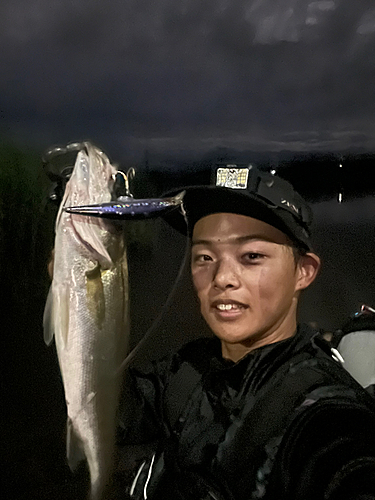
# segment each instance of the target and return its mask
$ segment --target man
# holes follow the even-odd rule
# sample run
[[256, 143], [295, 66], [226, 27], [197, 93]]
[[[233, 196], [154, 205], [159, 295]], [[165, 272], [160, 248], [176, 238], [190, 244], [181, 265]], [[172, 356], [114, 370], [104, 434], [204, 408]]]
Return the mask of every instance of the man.
[[[297, 322], [297, 307], [300, 294], [314, 281], [320, 266], [319, 257], [313, 252], [310, 240], [311, 210], [288, 183], [277, 177], [250, 167], [243, 168], [231, 167], [217, 169], [214, 185], [185, 188], [184, 213], [191, 242], [191, 273], [203, 317], [214, 334], [213, 339], [201, 339], [189, 343], [172, 356], [141, 370], [130, 369], [123, 401], [118, 443], [120, 447], [130, 444], [153, 443], [149, 456], [139, 462], [128, 491], [131, 499], [210, 500], [240, 500], [259, 499], [272, 500], [375, 499], [375, 407], [372, 399], [343, 368], [319, 334]], [[183, 232], [185, 222], [177, 211], [167, 218], [170, 224]]]

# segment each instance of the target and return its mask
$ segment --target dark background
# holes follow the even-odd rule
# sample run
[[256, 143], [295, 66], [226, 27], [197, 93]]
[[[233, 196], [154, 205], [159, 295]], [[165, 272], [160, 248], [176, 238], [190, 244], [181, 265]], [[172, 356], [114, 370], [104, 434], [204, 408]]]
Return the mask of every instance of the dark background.
[[[65, 406], [55, 348], [44, 345], [42, 326], [43, 309], [49, 285], [47, 264], [53, 244], [54, 220], [57, 208], [47, 200], [52, 186], [42, 166], [41, 156], [37, 151], [8, 145], [1, 148], [1, 225], [2, 343], [3, 347], [2, 382], [5, 403], [2, 407], [1, 419], [5, 488], [10, 499], [80, 498], [80, 482], [73, 480], [65, 462]], [[329, 155], [297, 155], [278, 165], [278, 175], [295, 179], [301, 193], [311, 201], [315, 217], [314, 228], [314, 246], [322, 258], [323, 267], [318, 279], [302, 298], [300, 316], [302, 321], [314, 321], [326, 330], [336, 329], [364, 303], [374, 306], [373, 254], [375, 249], [374, 236], [375, 209], [373, 165], [374, 155], [368, 154], [340, 159], [343, 168], [338, 167], [336, 158]], [[127, 223], [131, 300], [132, 346], [136, 345], [157, 318], [160, 322], [138, 356], [155, 358], [164, 355], [188, 340], [208, 333], [200, 317], [189, 278], [188, 266], [180, 270], [187, 246], [184, 237], [172, 229], [162, 219]], [[210, 175], [210, 163], [206, 157], [202, 162], [180, 165], [176, 162], [176, 170], [147, 162], [139, 163], [133, 188], [135, 196], [157, 196], [163, 190], [195, 182], [207, 182]], [[212, 163], [234, 161], [235, 151], [212, 153]], [[270, 160], [258, 158], [259, 168], [269, 168]], [[343, 193], [343, 203], [337, 203], [339, 190]], [[179, 271], [182, 276], [175, 282]]]
[[[136, 196], [157, 196], [170, 187], [205, 182], [214, 163], [251, 163], [289, 179], [312, 204], [315, 216], [314, 244], [324, 263], [318, 280], [303, 296], [300, 313], [303, 321], [315, 321], [327, 331], [337, 328], [364, 303], [375, 306], [374, 264], [375, 180], [375, 8], [372, 0], [213, 0], [209, 2], [164, 0], [3, 0], [0, 5], [0, 256], [3, 405], [1, 415], [4, 490], [9, 500], [79, 498], [79, 485], [72, 481], [64, 459], [65, 405], [54, 345], [48, 349], [43, 342], [42, 315], [49, 284], [46, 267], [53, 244], [55, 207], [47, 202], [51, 185], [42, 167], [42, 153], [52, 145], [90, 139], [125, 171], [132, 165], [138, 170], [132, 189]], [[163, 310], [162, 320], [144, 351], [156, 357], [205, 332], [185, 271], [167, 308], [163, 308], [177, 276], [186, 245], [184, 239], [160, 221], [132, 223], [129, 233], [132, 339], [133, 346]], [[336, 201], [341, 191], [343, 203]]]

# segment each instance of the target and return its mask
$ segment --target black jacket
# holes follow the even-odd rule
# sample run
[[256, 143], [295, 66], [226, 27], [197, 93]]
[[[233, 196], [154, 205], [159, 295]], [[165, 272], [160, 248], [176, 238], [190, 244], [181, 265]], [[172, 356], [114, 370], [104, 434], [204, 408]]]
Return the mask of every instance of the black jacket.
[[143, 370], [130, 370], [126, 392], [123, 398], [119, 444], [155, 442], [153, 454], [139, 464], [130, 489], [130, 498], [160, 500], [246, 500], [254, 499], [275, 500], [375, 500], [375, 402], [332, 357], [329, 346], [321, 337], [306, 326], [301, 326], [292, 338], [257, 349], [236, 363], [223, 360], [219, 341], [215, 339], [201, 339], [187, 344], [178, 353]]

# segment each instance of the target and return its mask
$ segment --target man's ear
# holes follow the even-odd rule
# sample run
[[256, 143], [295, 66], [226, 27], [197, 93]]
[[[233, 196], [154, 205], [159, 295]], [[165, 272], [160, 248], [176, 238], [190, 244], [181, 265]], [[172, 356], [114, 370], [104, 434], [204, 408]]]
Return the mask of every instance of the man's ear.
[[297, 266], [298, 274], [299, 274], [296, 286], [296, 290], [302, 290], [308, 287], [315, 279], [319, 271], [321, 264], [320, 258], [316, 254], [309, 252], [299, 258], [299, 261]]

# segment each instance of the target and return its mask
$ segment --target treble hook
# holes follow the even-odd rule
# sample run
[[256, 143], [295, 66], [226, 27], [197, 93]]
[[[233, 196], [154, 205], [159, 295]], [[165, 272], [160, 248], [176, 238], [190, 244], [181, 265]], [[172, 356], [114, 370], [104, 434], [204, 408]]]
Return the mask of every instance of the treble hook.
[[116, 172], [113, 176], [115, 182], [115, 186], [114, 188], [116, 199], [129, 198], [134, 198], [134, 197], [130, 190], [129, 181], [135, 177], [135, 169], [131, 166], [126, 173], [120, 170]]

